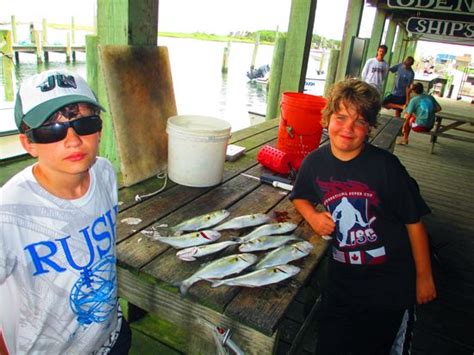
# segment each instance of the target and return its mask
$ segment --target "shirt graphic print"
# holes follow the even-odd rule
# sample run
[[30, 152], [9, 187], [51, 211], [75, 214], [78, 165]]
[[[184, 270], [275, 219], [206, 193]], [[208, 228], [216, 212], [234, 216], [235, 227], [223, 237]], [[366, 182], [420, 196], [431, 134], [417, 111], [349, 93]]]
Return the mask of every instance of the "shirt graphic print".
[[370, 190], [368, 186], [362, 183], [353, 181], [341, 182], [333, 180], [327, 181], [318, 180], [318, 184], [321, 188], [323, 193], [323, 197], [322, 201], [326, 208], [331, 213], [333, 221], [336, 223], [335, 238], [332, 249], [332, 256], [334, 260], [344, 263], [355, 264], [379, 264], [385, 262], [386, 257], [385, 248], [376, 232], [371, 226], [376, 220], [376, 216], [371, 214], [371, 206], [377, 207], [379, 204], [379, 200], [375, 192]]

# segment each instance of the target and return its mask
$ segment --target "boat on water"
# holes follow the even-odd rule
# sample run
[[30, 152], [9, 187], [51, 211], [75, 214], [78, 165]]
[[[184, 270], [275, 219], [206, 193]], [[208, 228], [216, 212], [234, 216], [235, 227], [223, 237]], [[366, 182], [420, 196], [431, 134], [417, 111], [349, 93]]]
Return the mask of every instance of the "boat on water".
[[[326, 79], [325, 71], [321, 71], [317, 70], [314, 77], [307, 77], [305, 80], [304, 91], [317, 95], [321, 95], [324, 85], [322, 84]], [[246, 74], [249, 79], [249, 81], [258, 83], [263, 85], [267, 85], [269, 81], [270, 77], [270, 65], [263, 65], [257, 68], [251, 68]]]

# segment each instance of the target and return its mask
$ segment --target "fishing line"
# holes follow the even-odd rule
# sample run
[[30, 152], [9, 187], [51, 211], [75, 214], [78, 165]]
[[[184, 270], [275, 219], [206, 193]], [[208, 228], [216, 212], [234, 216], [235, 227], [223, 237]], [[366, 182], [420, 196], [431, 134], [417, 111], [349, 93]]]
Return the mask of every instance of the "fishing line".
[[159, 193], [165, 189], [167, 184], [167, 174], [165, 171], [164, 173], [158, 174], [156, 177], [159, 179], [164, 179], [164, 182], [162, 187], [156, 191], [148, 194], [141, 195], [137, 194], [135, 197], [135, 201], [138, 202], [142, 201], [142, 200], [155, 195]]

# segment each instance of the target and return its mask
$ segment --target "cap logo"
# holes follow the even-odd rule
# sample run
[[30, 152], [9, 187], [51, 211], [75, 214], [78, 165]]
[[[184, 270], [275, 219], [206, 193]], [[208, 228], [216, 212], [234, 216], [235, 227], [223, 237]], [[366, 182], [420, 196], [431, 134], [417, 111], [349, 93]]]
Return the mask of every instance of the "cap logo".
[[49, 76], [45, 81], [44, 81], [36, 87], [40, 88], [41, 92], [47, 92], [53, 90], [56, 86], [56, 85], [61, 88], [72, 88], [76, 89], [77, 85], [75, 79], [72, 75], [57, 74]]

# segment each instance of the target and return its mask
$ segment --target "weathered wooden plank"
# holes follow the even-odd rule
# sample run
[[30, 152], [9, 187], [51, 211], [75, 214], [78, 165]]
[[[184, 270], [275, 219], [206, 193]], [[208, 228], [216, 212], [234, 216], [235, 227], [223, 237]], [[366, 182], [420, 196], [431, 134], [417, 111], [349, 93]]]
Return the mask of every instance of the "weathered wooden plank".
[[403, 121], [401, 119], [393, 118], [387, 124], [384, 128], [383, 131], [378, 134], [371, 142], [373, 145], [386, 150], [393, 151], [393, 147], [395, 142], [395, 139], [399, 134], [403, 125]]
[[206, 325], [206, 320], [215, 324], [232, 330], [232, 339], [243, 349], [246, 354], [271, 354], [276, 336], [269, 337], [246, 326], [233, 321], [226, 316], [193, 302], [166, 291], [153, 282], [149, 282], [133, 273], [120, 267], [118, 270], [119, 287], [118, 291], [120, 295], [124, 295], [128, 301], [152, 313], [163, 320], [163, 327], [170, 327], [167, 336], [168, 344], [172, 343], [175, 348], [186, 353], [193, 353], [212, 354], [217, 352], [209, 329]]

